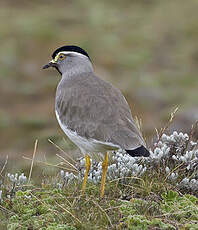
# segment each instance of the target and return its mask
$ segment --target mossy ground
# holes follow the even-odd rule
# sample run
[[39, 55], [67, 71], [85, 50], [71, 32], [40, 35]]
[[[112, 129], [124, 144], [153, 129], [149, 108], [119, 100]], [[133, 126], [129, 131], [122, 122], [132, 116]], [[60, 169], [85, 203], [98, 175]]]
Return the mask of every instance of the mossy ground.
[[[164, 182], [157, 184], [157, 180], [147, 178], [140, 180], [129, 179], [126, 185], [117, 181], [107, 182], [106, 187], [105, 195], [103, 199], [100, 198], [100, 186], [89, 183], [84, 194], [81, 193], [81, 184], [77, 182], [61, 189], [55, 188], [54, 180], [52, 177], [48, 182], [36, 187], [31, 185], [22, 187], [9, 199], [4, 199], [1, 205], [1, 210], [0, 214], [1, 220], [1, 225], [10, 230], [20, 229], [29, 230], [44, 229], [51, 230], [56, 229], [60, 230], [91, 229], [135, 229], [139, 230], [162, 229], [193, 229], [198, 229], [198, 200], [195, 196], [188, 194], [182, 194], [178, 191], [174, 191], [174, 186]], [[4, 195], [8, 191], [4, 190]]]
[[[144, 128], [147, 137], [152, 136], [156, 126], [166, 119], [167, 112], [176, 104], [182, 104], [182, 110], [189, 111], [193, 108], [197, 108], [197, 75], [198, 49], [197, 42], [198, 34], [197, 26], [198, 18], [197, 9], [198, 3], [192, 0], [142, 1], [132, 0], [122, 1], [108, 0], [96, 1], [92, 0], [80, 1], [48, 1], [47, 5], [45, 1], [16, 1], [2, 0], [0, 11], [1, 20], [0, 27], [1, 48], [0, 89], [1, 94], [0, 123], [1, 132], [0, 134], [1, 158], [10, 153], [9, 158], [13, 157], [10, 168], [18, 168], [24, 161], [19, 160], [18, 156], [32, 154], [32, 141], [39, 138], [40, 152], [54, 155], [55, 149], [47, 142], [48, 138], [52, 139], [69, 150], [73, 150], [70, 142], [63, 143], [53, 112], [54, 96], [54, 90], [58, 80], [54, 72], [40, 72], [41, 67], [47, 60], [53, 50], [62, 44], [77, 44], [88, 50], [95, 64], [96, 72], [122, 90], [132, 108], [133, 114], [141, 114], [144, 122]], [[48, 172], [48, 183], [40, 184], [46, 177], [41, 176], [43, 169], [34, 166], [34, 186], [24, 187], [15, 194], [11, 199], [3, 198], [0, 208], [0, 229], [12, 229], [150, 229], [198, 229], [197, 210], [197, 201], [195, 197], [181, 194], [176, 189], [157, 174], [138, 183], [131, 182], [124, 186], [117, 182], [107, 183], [104, 200], [99, 199], [99, 185], [89, 184], [83, 197], [80, 192], [81, 184], [75, 184], [60, 190], [54, 189], [52, 173]], [[182, 129], [185, 124], [185, 118], [180, 124]], [[4, 189], [3, 197], [9, 192]], [[172, 196], [169, 191], [174, 191], [171, 199], [166, 197]]]

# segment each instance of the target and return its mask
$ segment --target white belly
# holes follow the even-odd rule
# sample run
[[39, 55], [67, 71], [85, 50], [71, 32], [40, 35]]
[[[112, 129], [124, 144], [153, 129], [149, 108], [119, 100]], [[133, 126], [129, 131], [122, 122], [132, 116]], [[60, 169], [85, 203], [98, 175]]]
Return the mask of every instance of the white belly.
[[78, 146], [83, 154], [90, 153], [101, 152], [101, 153], [112, 150], [119, 149], [120, 147], [111, 143], [98, 141], [94, 139], [88, 139], [78, 135], [76, 132], [69, 129], [63, 124], [61, 122], [58, 114], [57, 111], [55, 111], [58, 122], [60, 126], [69, 139], [76, 145]]

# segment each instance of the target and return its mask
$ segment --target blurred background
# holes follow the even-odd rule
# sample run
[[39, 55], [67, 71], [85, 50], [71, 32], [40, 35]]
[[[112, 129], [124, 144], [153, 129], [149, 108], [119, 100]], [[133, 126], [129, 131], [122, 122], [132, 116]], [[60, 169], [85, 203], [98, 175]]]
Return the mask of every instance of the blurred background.
[[123, 1], [117, 0], [87, 0], [77, 1], [73, 0], [45, 1], [38, 0], [30, 1], [22, 1], [1, 0], [0, 7], [0, 163], [4, 164], [7, 154], [9, 158], [9, 163], [13, 167], [25, 161], [21, 156], [31, 156], [33, 151], [35, 139], [39, 140], [37, 155], [40, 159], [50, 159], [59, 151], [47, 140], [49, 139], [68, 152], [78, 152], [77, 148], [66, 138], [59, 127], [55, 117], [54, 106], [55, 89], [60, 78], [59, 74], [54, 70], [41, 70], [42, 66], [50, 60], [52, 52], [58, 47], [64, 45], [78, 45], [88, 51], [94, 63], [96, 73], [122, 90], [131, 107], [133, 115], [142, 119], [142, 128], [148, 144], [151, 145], [155, 134], [155, 128], [162, 128], [167, 121], [170, 113], [177, 105], [180, 109], [170, 129], [188, 132], [198, 116], [198, 2], [193, 0], [127, 0]]

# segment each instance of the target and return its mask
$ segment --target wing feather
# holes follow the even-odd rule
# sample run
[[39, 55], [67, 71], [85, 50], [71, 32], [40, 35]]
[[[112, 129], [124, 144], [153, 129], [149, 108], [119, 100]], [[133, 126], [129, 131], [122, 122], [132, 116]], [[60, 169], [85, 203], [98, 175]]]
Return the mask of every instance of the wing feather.
[[146, 146], [143, 138], [132, 117], [130, 108], [125, 98], [118, 89], [94, 75], [90, 73], [79, 76], [77, 75], [68, 79], [63, 77], [58, 86], [56, 97], [56, 110], [62, 123], [79, 135], [88, 139], [92, 138], [98, 141], [109, 142], [119, 146], [124, 149], [134, 149], [142, 145]]

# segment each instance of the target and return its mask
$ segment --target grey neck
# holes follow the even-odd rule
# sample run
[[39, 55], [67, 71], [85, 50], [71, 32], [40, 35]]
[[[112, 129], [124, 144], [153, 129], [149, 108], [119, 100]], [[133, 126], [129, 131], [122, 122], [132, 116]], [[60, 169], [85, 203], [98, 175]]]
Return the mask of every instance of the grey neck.
[[62, 73], [62, 77], [69, 77], [74, 75], [78, 75], [84, 73], [89, 73], [94, 72], [94, 70], [92, 64], [88, 58], [86, 57], [82, 58], [72, 58], [71, 61], [68, 61], [64, 63], [64, 64], [59, 67], [59, 71]]

